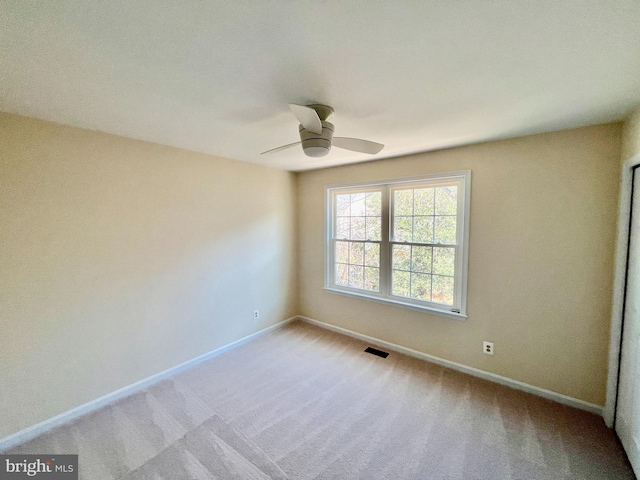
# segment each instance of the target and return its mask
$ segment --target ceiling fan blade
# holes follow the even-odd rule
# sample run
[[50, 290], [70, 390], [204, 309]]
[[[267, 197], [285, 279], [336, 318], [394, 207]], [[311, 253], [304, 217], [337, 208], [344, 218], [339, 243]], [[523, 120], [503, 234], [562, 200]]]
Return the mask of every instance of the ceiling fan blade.
[[308, 131], [317, 134], [322, 134], [322, 123], [317, 113], [312, 107], [290, 104], [289, 106], [301, 125]]
[[360, 139], [344, 137], [333, 137], [332, 144], [336, 147], [362, 153], [373, 154], [379, 153], [384, 147], [384, 145], [379, 143]]
[[262, 155], [272, 153], [290, 148], [295, 146], [301, 144], [300, 140], [299, 142], [297, 142], [281, 146], [261, 153], [260, 155]]

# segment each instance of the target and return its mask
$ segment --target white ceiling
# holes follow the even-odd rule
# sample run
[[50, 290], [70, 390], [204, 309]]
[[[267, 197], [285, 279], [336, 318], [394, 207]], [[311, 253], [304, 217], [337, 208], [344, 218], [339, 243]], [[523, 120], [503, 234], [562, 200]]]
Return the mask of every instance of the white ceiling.
[[[286, 1], [84, 0], [1, 0], [0, 5], [0, 110], [290, 170], [302, 170], [363, 161], [496, 139], [619, 120], [640, 104], [640, 0], [435, 1], [345, 0]], [[325, 103], [335, 108], [336, 135], [364, 138], [387, 145], [377, 157], [333, 149], [327, 158], [311, 159], [298, 148], [260, 157], [260, 152], [298, 140], [297, 123], [286, 104]]]

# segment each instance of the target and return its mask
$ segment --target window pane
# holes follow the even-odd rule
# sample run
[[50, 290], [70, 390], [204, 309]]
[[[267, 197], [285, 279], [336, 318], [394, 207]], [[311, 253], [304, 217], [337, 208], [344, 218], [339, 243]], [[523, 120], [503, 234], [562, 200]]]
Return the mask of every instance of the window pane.
[[410, 242], [412, 239], [412, 217], [398, 217], [398, 216], [394, 218], [394, 240], [402, 242]]
[[350, 236], [350, 217], [338, 217], [336, 221], [336, 238], [343, 239], [348, 239]]
[[411, 274], [411, 296], [422, 300], [431, 301], [431, 275], [416, 273]]
[[435, 235], [435, 243], [452, 244], [456, 244], [456, 216], [439, 216], [435, 218], [435, 229], [434, 227]]
[[339, 241], [335, 243], [335, 261], [339, 263], [348, 263], [349, 253], [349, 242], [343, 242]]
[[410, 189], [406, 190], [398, 190], [394, 191], [394, 215], [413, 215], [413, 190]]
[[[387, 184], [330, 188], [332, 204], [326, 212], [334, 214], [330, 224], [334, 251], [330, 256], [335, 264], [326, 266], [333, 271], [332, 285], [345, 291], [352, 289], [378, 294], [382, 300], [401, 299], [415, 305], [423, 305], [433, 302], [431, 306], [446, 311], [459, 304], [464, 308], [464, 299], [457, 298], [455, 288], [462, 279], [455, 275], [464, 275], [467, 266], [461, 266], [458, 248], [465, 247], [457, 241], [463, 241], [459, 201], [466, 188], [464, 175], [445, 175], [439, 176], [425, 176], [423, 180], [413, 180], [409, 183], [402, 179]], [[381, 284], [385, 284], [385, 292], [381, 291]]]
[[393, 269], [398, 270], [410, 270], [411, 262], [411, 246], [407, 245], [393, 245]]
[[367, 243], [365, 245], [365, 266], [378, 267], [380, 266], [380, 249], [379, 244]]
[[365, 271], [364, 288], [368, 290], [379, 291], [379, 268], [365, 267]]
[[351, 226], [350, 239], [355, 240], [366, 240], [365, 230], [366, 226], [365, 217], [351, 217]]
[[350, 214], [351, 194], [344, 194], [342, 195], [336, 195], [336, 208], [337, 216], [349, 216]]
[[435, 202], [434, 201], [434, 188], [422, 188], [414, 190], [414, 215], [433, 215]]
[[374, 291], [379, 291], [380, 277], [380, 245], [376, 243], [360, 242], [368, 240], [381, 241], [382, 191], [334, 195], [336, 216], [334, 220], [335, 226], [334, 266], [335, 284]]
[[434, 216], [421, 216], [419, 217], [414, 217], [413, 234], [413, 242], [426, 243], [433, 243], [433, 228]]
[[381, 216], [381, 192], [371, 192], [366, 194], [366, 198], [365, 202], [366, 208], [366, 216]]
[[339, 239], [362, 240], [381, 240], [381, 214], [382, 192], [377, 192], [359, 193], [336, 195], [336, 208], [335, 229], [334, 238]]
[[357, 242], [350, 243], [350, 248], [349, 263], [357, 265], [364, 265], [364, 244]]
[[[375, 243], [369, 243], [342, 241], [335, 241], [335, 281], [336, 285], [343, 285], [355, 288], [379, 291], [379, 287], [380, 245]], [[366, 263], [367, 268], [363, 267]]]
[[448, 186], [446, 187], [439, 187], [435, 189], [435, 203], [436, 215], [457, 215], [457, 186]]
[[435, 274], [453, 276], [455, 271], [455, 252], [454, 248], [433, 248], [433, 273]]
[[392, 275], [392, 294], [396, 295], [408, 297], [410, 294], [410, 273], [408, 272], [393, 270]]
[[358, 288], [362, 289], [364, 280], [364, 267], [356, 265], [349, 265], [349, 286], [351, 287]]
[[454, 278], [450, 277], [440, 276], [434, 275], [432, 279], [432, 301], [448, 305], [453, 305]]
[[339, 285], [343, 285], [348, 286], [348, 269], [350, 267], [346, 264], [336, 264], [336, 274], [335, 283]]
[[357, 194], [351, 194], [351, 207], [350, 216], [365, 216], [365, 193], [359, 193]]
[[381, 240], [381, 217], [366, 217], [366, 240]]
[[431, 265], [432, 247], [413, 246], [412, 251], [412, 271], [416, 272], [429, 273], [431, 272]]

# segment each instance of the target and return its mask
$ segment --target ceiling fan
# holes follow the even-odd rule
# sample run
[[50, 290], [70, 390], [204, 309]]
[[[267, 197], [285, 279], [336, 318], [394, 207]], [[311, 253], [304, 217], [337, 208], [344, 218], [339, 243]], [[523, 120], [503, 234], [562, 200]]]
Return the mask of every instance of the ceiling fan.
[[278, 152], [301, 144], [305, 155], [312, 157], [322, 157], [328, 154], [332, 146], [361, 153], [377, 154], [384, 148], [383, 144], [360, 139], [345, 137], [333, 137], [334, 125], [328, 121], [334, 114], [334, 110], [328, 106], [316, 104], [304, 106], [290, 103], [289, 107], [300, 123], [299, 132], [301, 141], [278, 147], [261, 153], [266, 154]]

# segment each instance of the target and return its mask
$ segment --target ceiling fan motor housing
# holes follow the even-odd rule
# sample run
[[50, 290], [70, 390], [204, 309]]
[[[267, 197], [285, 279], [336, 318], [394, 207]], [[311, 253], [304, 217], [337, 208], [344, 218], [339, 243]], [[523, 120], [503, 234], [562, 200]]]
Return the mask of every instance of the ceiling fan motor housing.
[[299, 132], [303, 150], [306, 155], [310, 157], [322, 157], [327, 155], [331, 149], [334, 126], [332, 123], [326, 121], [322, 121], [322, 133], [318, 134], [307, 131], [301, 124], [299, 127]]

